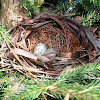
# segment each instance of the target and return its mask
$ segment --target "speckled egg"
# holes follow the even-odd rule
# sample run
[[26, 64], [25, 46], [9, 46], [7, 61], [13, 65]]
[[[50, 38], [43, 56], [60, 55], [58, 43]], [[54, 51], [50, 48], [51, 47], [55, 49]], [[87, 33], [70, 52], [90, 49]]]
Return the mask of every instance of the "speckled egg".
[[48, 50], [44, 53], [49, 57], [55, 57], [56, 55], [56, 50], [54, 48], [51, 48], [47, 49]]
[[35, 46], [34, 50], [34, 54], [41, 56], [46, 52], [46, 45], [43, 43], [39, 43]]

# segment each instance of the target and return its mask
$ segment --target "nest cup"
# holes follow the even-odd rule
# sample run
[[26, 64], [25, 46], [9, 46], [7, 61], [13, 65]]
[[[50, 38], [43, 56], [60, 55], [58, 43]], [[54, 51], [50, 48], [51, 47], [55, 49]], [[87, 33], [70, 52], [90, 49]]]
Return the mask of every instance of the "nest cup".
[[38, 55], [42, 56], [43, 55], [51, 57], [59, 56], [60, 58], [62, 55], [62, 53], [66, 53], [72, 51], [73, 48], [72, 45], [73, 47], [72, 38], [74, 39], [74, 42], [76, 37], [67, 29], [66, 28], [66, 33], [63, 33], [65, 32], [61, 29], [57, 27], [54, 27], [53, 24], [49, 23], [51, 24], [47, 24], [40, 27], [35, 31], [32, 32], [28, 38], [30, 41], [31, 46], [30, 51], [35, 54]]

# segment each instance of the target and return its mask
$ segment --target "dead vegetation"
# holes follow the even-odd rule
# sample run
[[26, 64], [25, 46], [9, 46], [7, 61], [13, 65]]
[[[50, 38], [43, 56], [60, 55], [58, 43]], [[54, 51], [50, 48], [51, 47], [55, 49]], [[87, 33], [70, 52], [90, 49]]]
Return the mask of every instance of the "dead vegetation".
[[[0, 71], [15, 70], [16, 70], [26, 75], [28, 75], [37, 79], [38, 81], [37, 77], [54, 78], [54, 77], [59, 75], [61, 71], [66, 70], [69, 68], [73, 68], [73, 66], [78, 65], [80, 65], [90, 63], [99, 63], [100, 61], [100, 51], [99, 53], [100, 47], [100, 42], [98, 38], [100, 36], [99, 34], [96, 38], [94, 35], [90, 30], [78, 22], [70, 19], [65, 16], [57, 16], [51, 15], [47, 13], [43, 13], [38, 15], [33, 19], [25, 17], [24, 16], [22, 23], [21, 23], [12, 29], [10, 30], [9, 34], [13, 35], [12, 36], [12, 40], [10, 40], [10, 46], [6, 41], [7, 47], [2, 48], [0, 56], [1, 60], [1, 67], [2, 67]], [[7, 38], [4, 35], [5, 39]]]

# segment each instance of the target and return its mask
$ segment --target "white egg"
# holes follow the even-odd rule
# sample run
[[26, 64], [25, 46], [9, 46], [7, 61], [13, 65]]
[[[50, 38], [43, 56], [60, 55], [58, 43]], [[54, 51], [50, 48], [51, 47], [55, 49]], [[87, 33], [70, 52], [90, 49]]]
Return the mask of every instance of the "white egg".
[[39, 43], [35, 46], [34, 50], [34, 54], [41, 56], [46, 52], [46, 45], [43, 43]]
[[49, 57], [55, 57], [56, 55], [56, 50], [54, 48], [50, 48], [44, 53]]

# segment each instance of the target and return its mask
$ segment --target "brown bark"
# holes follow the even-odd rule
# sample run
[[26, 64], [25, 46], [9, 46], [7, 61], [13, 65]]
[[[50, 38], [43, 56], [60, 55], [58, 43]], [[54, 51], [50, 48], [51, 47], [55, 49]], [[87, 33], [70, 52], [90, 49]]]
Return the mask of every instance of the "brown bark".
[[11, 27], [16, 25], [21, 19], [23, 15], [24, 14], [20, 11], [19, 6], [19, 2], [20, 4], [19, 0], [1, 0], [1, 15], [2, 23], [4, 24], [4, 28], [5, 27], [8, 29], [12, 28]]

